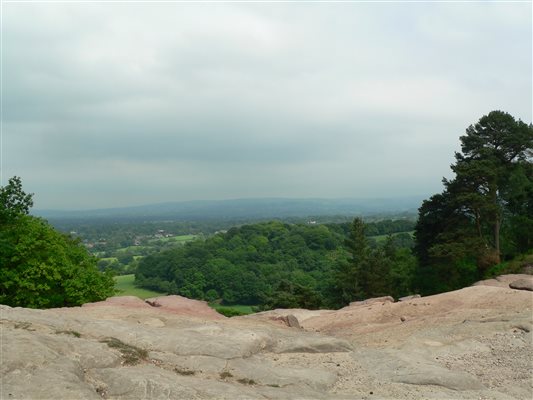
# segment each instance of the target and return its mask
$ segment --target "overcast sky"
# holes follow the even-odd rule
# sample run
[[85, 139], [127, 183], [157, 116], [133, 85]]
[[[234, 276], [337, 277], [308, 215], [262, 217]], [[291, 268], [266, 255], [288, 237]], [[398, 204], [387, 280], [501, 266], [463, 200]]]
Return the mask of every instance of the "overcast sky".
[[2, 185], [13, 175], [21, 176], [26, 190], [35, 193], [35, 208], [77, 209], [124, 206], [170, 201], [256, 197], [389, 197], [431, 194], [442, 190], [441, 177], [450, 175], [450, 166], [465, 128], [492, 110], [501, 109], [528, 123], [532, 121], [532, 3], [303, 3], [94, 3], [9, 3], [3, 3], [3, 112]]

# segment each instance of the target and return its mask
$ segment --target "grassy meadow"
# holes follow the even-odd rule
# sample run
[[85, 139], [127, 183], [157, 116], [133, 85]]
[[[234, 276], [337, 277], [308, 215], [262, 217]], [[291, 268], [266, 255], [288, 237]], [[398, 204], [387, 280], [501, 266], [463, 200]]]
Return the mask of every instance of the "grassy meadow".
[[135, 277], [133, 273], [129, 275], [123, 275], [115, 277], [115, 287], [119, 292], [116, 293], [115, 296], [136, 296], [144, 300], [145, 299], [165, 295], [165, 293], [158, 292], [141, 288], [135, 287], [134, 282]]

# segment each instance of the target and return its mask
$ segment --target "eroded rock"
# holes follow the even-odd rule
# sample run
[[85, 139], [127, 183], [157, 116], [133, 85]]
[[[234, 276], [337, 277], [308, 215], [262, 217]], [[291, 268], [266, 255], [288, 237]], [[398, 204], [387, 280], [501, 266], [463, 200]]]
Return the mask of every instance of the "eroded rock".
[[[133, 298], [121, 298], [82, 307], [50, 310], [34, 310], [0, 306], [2, 330], [1, 399], [118, 399], [338, 399], [371, 398], [389, 399], [404, 398], [417, 399], [526, 398], [531, 391], [529, 366], [533, 363], [531, 328], [532, 324], [533, 292], [485, 286], [476, 286], [448, 293], [395, 303], [384, 299], [336, 310], [276, 310], [248, 317], [211, 319], [187, 315], [197, 304], [187, 310], [189, 302], [181, 299], [155, 300], [161, 307], [154, 307]], [[139, 349], [143, 355], [131, 365], [124, 362], [128, 347]], [[289, 315], [295, 317], [302, 329], [288, 329]], [[287, 316], [287, 324], [275, 323], [269, 318]], [[113, 347], [108, 343], [119, 343], [124, 349]]]
[[378, 303], [394, 303], [394, 298], [390, 296], [382, 296], [384, 297], [379, 297], [366, 299], [362, 301], [357, 301], [349, 303], [349, 307], [361, 306], [370, 305]]
[[522, 290], [533, 291], [533, 277], [528, 277], [530, 278], [522, 278], [509, 283], [509, 287], [513, 289]]

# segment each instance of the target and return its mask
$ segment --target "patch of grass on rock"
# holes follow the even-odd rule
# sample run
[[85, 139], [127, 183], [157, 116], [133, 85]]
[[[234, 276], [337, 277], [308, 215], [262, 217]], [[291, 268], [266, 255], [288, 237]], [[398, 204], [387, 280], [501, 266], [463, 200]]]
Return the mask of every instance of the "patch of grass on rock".
[[196, 371], [185, 369], [177, 368], [177, 367], [173, 370], [177, 373], [181, 375], [187, 376], [189, 375], [193, 375], [197, 372]]
[[147, 350], [139, 348], [135, 346], [127, 344], [123, 342], [118, 339], [111, 337], [100, 341], [107, 344], [111, 348], [117, 349], [121, 354], [123, 361], [123, 365], [135, 365], [143, 360], [147, 359], [148, 355]]
[[30, 331], [35, 331], [35, 329], [31, 328], [31, 323], [27, 322], [19, 322], [14, 325], [15, 330], [16, 329], [22, 329]]
[[231, 372], [226, 371], [224, 371], [220, 373], [220, 378], [223, 379], [230, 378], [234, 376], [230, 373]]
[[255, 385], [256, 383], [253, 379], [241, 378], [236, 381], [242, 384], [249, 385]]

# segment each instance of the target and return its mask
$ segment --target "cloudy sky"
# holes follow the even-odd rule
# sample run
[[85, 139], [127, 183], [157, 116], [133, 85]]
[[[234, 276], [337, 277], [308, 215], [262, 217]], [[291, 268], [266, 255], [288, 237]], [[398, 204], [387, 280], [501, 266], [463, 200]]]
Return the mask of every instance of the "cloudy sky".
[[21, 176], [26, 190], [35, 193], [35, 208], [77, 209], [125, 206], [169, 201], [263, 197], [384, 197], [432, 194], [441, 190], [441, 177], [450, 175], [449, 167], [465, 128], [493, 109], [501, 109], [529, 123], [532, 119], [532, 2], [380, 3], [315, 3], [307, 2], [269, 3], [69, 2], [27, 3], [3, 2], [2, 28], [3, 110], [2, 185], [13, 175]]

